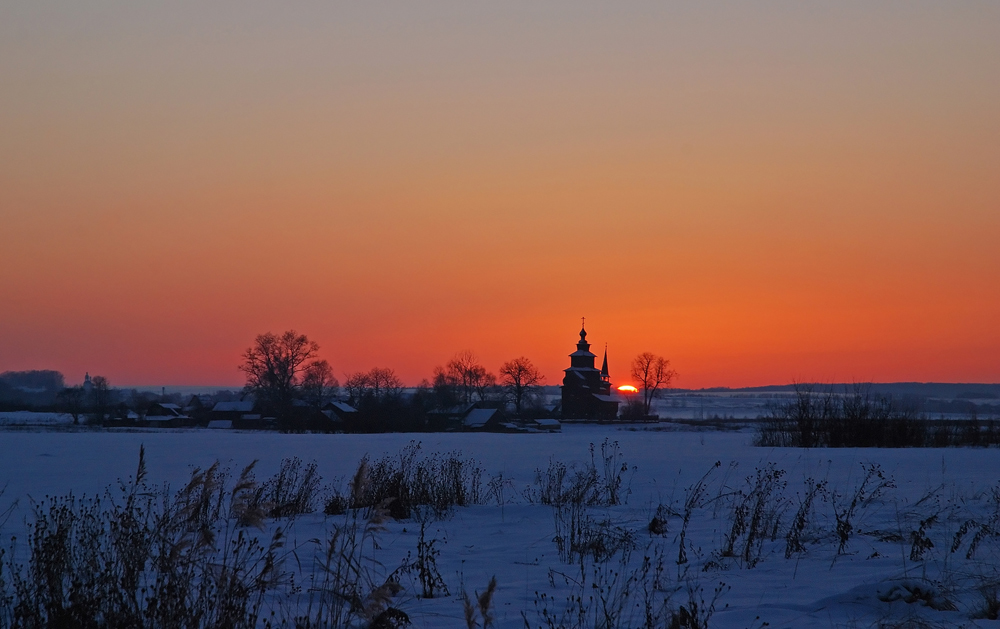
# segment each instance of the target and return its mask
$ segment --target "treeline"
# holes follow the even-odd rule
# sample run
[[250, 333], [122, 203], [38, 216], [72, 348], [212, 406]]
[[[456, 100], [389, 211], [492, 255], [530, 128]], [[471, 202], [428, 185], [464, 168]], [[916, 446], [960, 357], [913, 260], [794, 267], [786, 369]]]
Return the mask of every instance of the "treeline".
[[[147, 411], [155, 404], [168, 404], [180, 407], [192, 397], [175, 392], [159, 394], [135, 389], [115, 388], [105, 376], [95, 376], [83, 385], [65, 386], [64, 376], [59, 371], [6, 372], [0, 375], [0, 411], [23, 411], [63, 413], [71, 416], [76, 424], [82, 423], [99, 424], [114, 421], [125, 421], [132, 417], [145, 417]], [[26, 389], [10, 387], [6, 378], [12, 375], [18, 378], [14, 381], [24, 381], [23, 376], [34, 376], [43, 373], [47, 388], [34, 387]], [[196, 396], [209, 407], [217, 402], [225, 402], [239, 399], [241, 394], [230, 390], [219, 390], [213, 393]]]
[[343, 430], [355, 432], [421, 431], [442, 429], [451, 409], [478, 404], [484, 407], [510, 410], [515, 417], [546, 414], [542, 389], [545, 378], [527, 357], [518, 357], [502, 364], [497, 373], [490, 372], [471, 351], [460, 352], [446, 364], [435, 369], [431, 380], [425, 379], [411, 391], [404, 394], [404, 384], [391, 368], [379, 367], [347, 374], [342, 387], [328, 361], [319, 357], [319, 345], [305, 335], [288, 331], [280, 335], [270, 333], [258, 335], [253, 344], [244, 353], [239, 368], [247, 378], [242, 394], [255, 400], [261, 412], [273, 418], [277, 428], [285, 430], [318, 430], [324, 425], [320, 412], [332, 402], [341, 400], [353, 410], [343, 417]]
[[[49, 410], [70, 414], [75, 424], [82, 422], [114, 426], [158, 425], [165, 428], [208, 424], [211, 419], [231, 422], [236, 428], [273, 428], [289, 431], [332, 431], [369, 432], [442, 430], [459, 424], [474, 408], [500, 410], [489, 419], [495, 426], [509, 418], [529, 421], [561, 415], [561, 408], [546, 408], [545, 377], [527, 356], [519, 356], [502, 363], [495, 372], [483, 365], [471, 350], [459, 352], [449, 361], [434, 368], [432, 375], [408, 390], [392, 368], [379, 367], [347, 374], [342, 387], [329, 361], [321, 357], [319, 344], [292, 329], [281, 334], [261, 333], [243, 353], [238, 367], [246, 379], [239, 396], [243, 404], [213, 413], [213, 405], [229, 399], [222, 391], [212, 396], [193, 396], [186, 400], [135, 391], [128, 393], [113, 388], [106, 376], [89, 377], [83, 386], [65, 386], [63, 375], [56, 372], [8, 372], [0, 382], [0, 410]], [[634, 395], [627, 396], [619, 417], [624, 420], [653, 420], [652, 405], [677, 375], [666, 358], [644, 351], [632, 361], [630, 374], [638, 387], [628, 387]], [[22, 397], [12, 396], [3, 408], [3, 391], [18, 391]], [[25, 402], [24, 395], [36, 395], [34, 402]], [[158, 418], [151, 423], [146, 414]]]
[[772, 447], [883, 447], [887, 448], [910, 447], [988, 446], [1000, 445], [1000, 424], [993, 419], [981, 420], [973, 413], [961, 420], [929, 419], [912, 400], [899, 400], [890, 395], [872, 393], [870, 385], [856, 385], [842, 392], [832, 390], [816, 391], [810, 386], [797, 386], [793, 400], [773, 404], [758, 425], [755, 441], [756, 445]]
[[51, 370], [32, 370], [30, 371], [7, 371], [0, 374], [0, 410], [19, 410], [26, 407], [50, 406], [55, 403], [56, 396], [65, 386], [64, 376], [60, 372]]

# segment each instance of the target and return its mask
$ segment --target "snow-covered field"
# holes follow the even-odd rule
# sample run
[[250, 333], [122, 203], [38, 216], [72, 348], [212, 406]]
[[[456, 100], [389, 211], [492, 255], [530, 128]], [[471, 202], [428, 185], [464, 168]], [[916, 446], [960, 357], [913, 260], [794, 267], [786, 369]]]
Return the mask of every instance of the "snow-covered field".
[[[315, 461], [326, 482], [351, 477], [361, 457], [394, 454], [415, 439], [424, 453], [458, 451], [481, 462], [485, 481], [499, 472], [513, 480], [506, 503], [457, 508], [449, 518], [429, 524], [427, 536], [437, 540], [437, 568], [451, 595], [432, 599], [419, 598], [412, 584], [396, 601], [418, 627], [465, 627], [460, 592], [482, 591], [493, 574], [499, 584], [494, 602], [498, 627], [525, 627], [549, 626], [535, 611], [543, 593], [550, 612], [563, 607], [574, 590], [566, 578], [580, 579], [580, 566], [561, 561], [555, 541], [556, 509], [526, 500], [524, 490], [533, 486], [537, 469], [546, 470], [551, 460], [582, 466], [591, 460], [590, 445], [615, 440], [630, 470], [624, 474], [628, 504], [589, 507], [584, 515], [633, 541], [630, 564], [619, 566], [620, 554], [595, 567], [588, 563], [584, 598], [593, 594], [592, 580], [633, 574], [646, 556], [663, 558], [660, 587], [671, 596], [672, 606], [689, 606], [690, 592], [708, 604], [720, 589], [710, 627], [844, 627], [905, 626], [902, 620], [918, 618], [932, 626], [993, 626], [996, 622], [977, 618], [999, 588], [1000, 449], [805, 450], [753, 448], [751, 432], [679, 432], [567, 424], [561, 434], [290, 435], [196, 430], [171, 432], [0, 432], [0, 513], [16, 499], [18, 504], [0, 536], [22, 535], [32, 500], [68, 492], [93, 495], [134, 474], [140, 446], [145, 447], [150, 482], [183, 486], [194, 467], [206, 467], [218, 460], [235, 472], [256, 458], [259, 481], [275, 473], [284, 457]], [[418, 526], [412, 521], [388, 522], [373, 557], [390, 573], [408, 553], [416, 555]], [[305, 549], [344, 519], [316, 513], [298, 517], [289, 525], [288, 549]], [[787, 539], [808, 478], [826, 482], [826, 494], [818, 494], [799, 535], [803, 548], [786, 559]], [[875, 500], [860, 500], [850, 515], [844, 515], [871, 465], [878, 465], [889, 484]], [[780, 512], [780, 523], [768, 530], [759, 550], [745, 548], [757, 498], [761, 498], [763, 520]], [[778, 482], [770, 495], [750, 494], [759, 469]], [[661, 504], [667, 532], [653, 536], [647, 529]], [[835, 508], [851, 526], [840, 554]], [[683, 535], [687, 562], [678, 565], [686, 501], [691, 503], [690, 521]], [[746, 528], [732, 535], [741, 504], [746, 506]], [[968, 532], [951, 553], [957, 532], [969, 519]], [[637, 608], [628, 607], [635, 620], [620, 626], [643, 626]], [[969, 543], [978, 531], [981, 541], [968, 559]], [[692, 500], [694, 486], [705, 476], [699, 500]], [[722, 552], [733, 537], [733, 555]]]
[[69, 414], [59, 413], [27, 411], [8, 411], [6, 412], [0, 412], [0, 426], [65, 426], [72, 425], [73, 419]]

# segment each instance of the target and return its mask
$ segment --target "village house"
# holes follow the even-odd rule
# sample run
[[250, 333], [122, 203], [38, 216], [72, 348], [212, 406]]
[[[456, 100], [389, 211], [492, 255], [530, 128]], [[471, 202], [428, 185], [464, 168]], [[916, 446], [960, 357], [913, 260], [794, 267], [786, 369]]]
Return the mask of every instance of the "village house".
[[172, 427], [181, 427], [192, 426], [196, 423], [191, 417], [185, 414], [179, 405], [171, 403], [163, 403], [157, 402], [150, 405], [145, 415], [144, 419], [136, 423], [149, 427], [157, 427], [161, 428]]

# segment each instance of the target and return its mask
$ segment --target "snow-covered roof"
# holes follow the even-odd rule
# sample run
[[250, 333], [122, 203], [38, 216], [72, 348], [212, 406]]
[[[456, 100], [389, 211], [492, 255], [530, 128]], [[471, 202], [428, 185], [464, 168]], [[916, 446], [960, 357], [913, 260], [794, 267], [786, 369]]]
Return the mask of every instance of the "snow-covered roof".
[[549, 418], [551, 419], [540, 419], [536, 420], [536, 424], [542, 427], [550, 427], [554, 428], [561, 427], [561, 424], [558, 420]]
[[620, 402], [612, 396], [612, 395], [593, 394], [593, 397], [603, 402]]
[[431, 414], [440, 415], [459, 415], [464, 414], [474, 407], [475, 403], [470, 403], [468, 404], [462, 404], [445, 408], [434, 409], [428, 412]]
[[232, 401], [230, 402], [218, 402], [212, 409], [213, 412], [240, 412], [245, 413], [253, 410], [254, 402], [252, 401]]
[[182, 413], [180, 407], [174, 404], [155, 403], [152, 404], [147, 412], [147, 417], [165, 417], [170, 418], [180, 416]]
[[463, 421], [463, 425], [468, 428], [482, 428], [498, 411], [498, 409], [472, 409], [465, 417]]
[[341, 412], [346, 413], [354, 413], [358, 412], [357, 409], [346, 403], [338, 401], [333, 401], [328, 404]]

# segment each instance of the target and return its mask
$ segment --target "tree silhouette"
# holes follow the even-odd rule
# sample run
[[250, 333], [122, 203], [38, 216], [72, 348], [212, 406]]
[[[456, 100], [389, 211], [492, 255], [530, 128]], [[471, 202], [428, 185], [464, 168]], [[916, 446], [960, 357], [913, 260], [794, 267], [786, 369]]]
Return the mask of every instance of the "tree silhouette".
[[369, 376], [368, 372], [356, 372], [347, 375], [344, 383], [344, 387], [348, 395], [348, 402], [356, 407], [369, 388]]
[[379, 400], [398, 397], [404, 387], [402, 382], [391, 368], [373, 368], [369, 373], [369, 381], [372, 395]]
[[670, 369], [670, 361], [662, 357], [648, 352], [640, 353], [632, 362], [631, 369], [631, 375], [634, 381], [639, 384], [643, 394], [643, 410], [645, 415], [649, 415], [653, 399], [658, 397], [660, 390], [669, 386], [676, 375], [676, 371]]
[[101, 423], [106, 420], [111, 409], [113, 395], [110, 383], [106, 377], [98, 375], [92, 378], [92, 388], [91, 393], [93, 401], [93, 417], [95, 422]]
[[499, 370], [500, 378], [500, 384], [513, 402], [515, 406], [516, 413], [521, 414], [522, 404], [526, 396], [538, 389], [544, 381], [544, 377], [531, 362], [528, 358], [521, 356], [503, 364]]
[[443, 371], [443, 376], [446, 381], [453, 383], [461, 400], [468, 404], [472, 402], [474, 396], [478, 396], [480, 400], [485, 400], [490, 389], [496, 385], [496, 377], [487, 371], [485, 367], [479, 363], [478, 359], [472, 351], [466, 350], [459, 353], [448, 363]]
[[381, 402], [391, 398], [398, 397], [402, 390], [403, 383], [391, 368], [374, 368], [367, 372], [357, 372], [348, 376], [345, 382], [345, 386], [352, 404], [359, 404], [363, 400], [372, 400]]
[[327, 360], [314, 360], [305, 367], [302, 378], [301, 387], [301, 393], [304, 400], [318, 409], [335, 396], [339, 389], [339, 383], [333, 375], [333, 371]]
[[297, 388], [307, 363], [316, 357], [319, 346], [305, 336], [290, 330], [280, 336], [270, 333], [258, 335], [253, 344], [243, 355], [243, 361], [238, 368], [246, 375], [245, 392], [254, 395], [258, 401], [277, 414], [278, 418], [286, 420], [290, 417]]
[[74, 386], [62, 389], [57, 395], [56, 400], [61, 410], [66, 413], [72, 416], [74, 424], [79, 424], [79, 417], [83, 413], [85, 401], [85, 392], [81, 386]]

